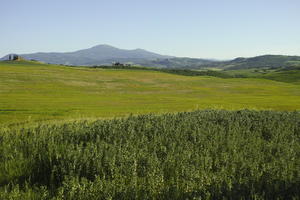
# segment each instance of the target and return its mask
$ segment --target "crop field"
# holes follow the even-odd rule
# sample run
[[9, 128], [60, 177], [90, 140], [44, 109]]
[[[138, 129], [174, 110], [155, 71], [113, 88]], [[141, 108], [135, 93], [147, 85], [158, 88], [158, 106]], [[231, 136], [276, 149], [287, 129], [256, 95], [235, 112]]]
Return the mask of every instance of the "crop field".
[[169, 112], [188, 111], [199, 109], [219, 109], [236, 110], [243, 109], [266, 110], [283, 110], [292, 111], [300, 109], [300, 84], [268, 80], [261, 78], [223, 78], [204, 76], [186, 76], [146, 70], [104, 69], [81, 67], [70, 67], [44, 64], [26, 61], [0, 62], [0, 124], [13, 124], [51, 120], [91, 118], [103, 118], [124, 117], [130, 114], [161, 113]]
[[244, 110], [240, 111], [204, 110], [205, 111], [186, 112], [174, 114], [129, 116], [128, 118], [90, 121], [82, 121], [34, 126], [30, 128], [14, 129], [2, 129], [0, 136], [0, 199], [62, 199], [66, 200], [101, 199], [277, 199], [300, 199], [300, 173], [299, 169], [300, 157], [300, 112], [258, 111]]

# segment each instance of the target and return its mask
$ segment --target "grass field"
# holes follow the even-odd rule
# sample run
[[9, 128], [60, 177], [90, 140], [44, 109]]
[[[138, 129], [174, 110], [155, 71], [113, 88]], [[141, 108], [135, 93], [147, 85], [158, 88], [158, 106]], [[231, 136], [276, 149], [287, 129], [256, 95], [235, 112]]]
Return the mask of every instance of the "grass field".
[[130, 113], [137, 114], [154, 112], [155, 113], [174, 112], [208, 108], [233, 110], [237, 109], [280, 110], [286, 110], [291, 111], [300, 109], [300, 84], [288, 83], [256, 78], [239, 78], [225, 79], [213, 77], [197, 76], [193, 77], [170, 74], [155, 71], [131, 70], [97, 69], [82, 67], [71, 67], [51, 65], [27, 61], [17, 62], [0, 62], [0, 124], [9, 124], [54, 119], [73, 119], [95, 117], [101, 118], [126, 116]]
[[[296, 73], [289, 71], [270, 71], [266, 73], [258, 71], [232, 71], [223, 73], [241, 73], [252, 78], [221, 78], [209, 76], [188, 76], [180, 75], [146, 69], [119, 69], [57, 66], [27, 61], [0, 63], [0, 199], [48, 200], [123, 199], [286, 199], [299, 199], [299, 169], [300, 147], [299, 143], [300, 123], [300, 85]], [[166, 113], [162, 115], [149, 114], [133, 116], [129, 114], [143, 114], [150, 113]], [[193, 112], [185, 111], [201, 109]], [[201, 110], [211, 108], [216, 110]], [[239, 110], [247, 108], [252, 110]]]

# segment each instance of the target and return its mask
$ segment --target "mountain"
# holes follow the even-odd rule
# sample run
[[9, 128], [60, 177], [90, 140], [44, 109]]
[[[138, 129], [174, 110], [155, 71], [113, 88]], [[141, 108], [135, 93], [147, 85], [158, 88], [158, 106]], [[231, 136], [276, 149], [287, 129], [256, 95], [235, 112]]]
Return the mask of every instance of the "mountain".
[[[217, 68], [229, 70], [260, 68], [279, 68], [296, 67], [300, 66], [300, 56], [269, 55], [266, 55], [248, 58], [242, 58], [242, 57], [227, 61], [218, 61], [210, 59], [203, 59], [182, 57], [166, 56], [140, 49], [129, 50], [121, 49], [107, 45], [98, 45], [91, 48], [71, 52], [61, 53], [43, 53], [23, 54], [19, 55], [28, 60], [35, 60], [53, 64], [76, 65], [84, 65], [88, 66], [101, 65], [110, 65], [114, 62], [127, 63], [149, 67], [168, 68], [196, 69], [211, 68]], [[8, 55], [1, 59], [3, 60], [7, 59]]]
[[[128, 63], [128, 62], [137, 64], [156, 59], [162, 59], [171, 58], [171, 56], [166, 56], [147, 51], [142, 49], [126, 50], [117, 48], [107, 45], [98, 45], [91, 48], [77, 51], [73, 52], [61, 53], [43, 53], [23, 54], [19, 55], [24, 58], [30, 60], [32, 59], [49, 63], [55, 64], [78, 65], [97, 65], [110, 64], [113, 62], [117, 62]], [[2, 58], [3, 59], [7, 59], [8, 55]]]
[[274, 55], [264, 55], [255, 57], [248, 58], [244, 58], [242, 57], [234, 59], [234, 60], [219, 62], [210, 63], [207, 67], [215, 67], [230, 70], [246, 69], [263, 68], [270, 68], [274, 69], [283, 68], [293, 67], [300, 66], [300, 56], [294, 56]]

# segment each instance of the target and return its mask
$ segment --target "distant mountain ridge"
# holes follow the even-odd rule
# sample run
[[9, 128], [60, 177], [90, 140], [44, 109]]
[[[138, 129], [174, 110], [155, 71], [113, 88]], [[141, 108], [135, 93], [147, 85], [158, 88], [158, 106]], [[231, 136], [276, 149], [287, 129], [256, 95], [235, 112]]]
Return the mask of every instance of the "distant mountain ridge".
[[[93, 65], [110, 64], [113, 62], [131, 62], [135, 63], [148, 61], [149, 60], [160, 59], [171, 58], [171, 56], [166, 56], [151, 52], [142, 49], [126, 50], [117, 48], [107, 45], [98, 45], [93, 47], [86, 49], [75, 51], [74, 52], [60, 53], [52, 52], [48, 53], [44, 53], [20, 54], [23, 58], [30, 60], [32, 59], [48, 63], [55, 64], [78, 65]], [[2, 58], [3, 59], [7, 59], [8, 55]]]
[[[114, 62], [127, 63], [149, 67], [168, 68], [194, 69], [213, 68], [217, 68], [229, 70], [240, 69], [265, 68], [283, 68], [296, 66], [300, 66], [300, 56], [267, 55], [248, 58], [241, 57], [227, 61], [219, 61], [211, 59], [206, 59], [170, 56], [162, 55], [142, 49], [126, 50], [107, 45], [98, 45], [90, 48], [72, 52], [60, 53], [51, 52], [49, 53], [45, 53], [19, 54], [24, 58], [30, 60], [35, 60], [53, 64], [76, 65], [74, 66], [84, 65], [88, 66], [103, 65], [110, 65]], [[1, 60], [8, 59], [8, 55], [2, 58]]]
[[271, 68], [275, 69], [280, 68], [285, 68], [289, 67], [300, 66], [300, 56], [295, 56], [275, 55], [261, 55], [263, 56], [259, 56], [247, 58], [240, 57], [229, 61], [217, 62], [211, 63], [210, 62], [209, 67], [215, 67], [230, 70], [244, 69], [265, 68]]

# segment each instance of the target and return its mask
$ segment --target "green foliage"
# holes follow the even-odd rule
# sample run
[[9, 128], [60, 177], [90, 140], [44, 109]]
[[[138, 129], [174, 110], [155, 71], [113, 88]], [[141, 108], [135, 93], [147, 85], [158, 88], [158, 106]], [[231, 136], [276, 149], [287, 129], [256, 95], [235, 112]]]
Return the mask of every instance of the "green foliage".
[[284, 69], [269, 73], [267, 73], [260, 77], [264, 78], [278, 81], [291, 83], [300, 84], [300, 68], [293, 68], [293, 66], [290, 70], [286, 69]]
[[239, 111], [207, 110], [174, 114], [130, 116], [124, 119], [100, 120], [92, 122], [84, 121], [55, 124], [41, 125], [32, 128], [12, 129], [2, 129], [0, 136], [0, 199], [142, 199], [299, 199], [300, 177], [299, 173], [300, 151], [300, 112], [253, 111], [245, 110]]
[[229, 70], [221, 71], [231, 77], [252, 78], [257, 78], [268, 79], [277, 81], [282, 82], [297, 84], [300, 84], [300, 66], [292, 66], [290, 67], [281, 68], [275, 69], [270, 68], [268, 69], [256, 69], [236, 70]]

